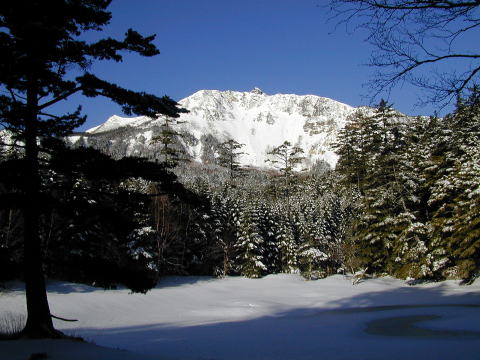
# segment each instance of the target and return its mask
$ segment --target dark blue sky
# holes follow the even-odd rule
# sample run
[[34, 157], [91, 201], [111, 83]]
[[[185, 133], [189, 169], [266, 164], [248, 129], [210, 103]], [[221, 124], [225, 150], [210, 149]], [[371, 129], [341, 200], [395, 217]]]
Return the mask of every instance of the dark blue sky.
[[[152, 58], [145, 58], [134, 54], [125, 56], [123, 63], [104, 62], [94, 64], [91, 70], [100, 77], [132, 89], [146, 91], [160, 96], [168, 95], [177, 101], [201, 89], [210, 89], [248, 91], [257, 86], [269, 94], [281, 93], [312, 94], [331, 98], [355, 106], [368, 104], [368, 90], [361, 85], [366, 83], [373, 70], [361, 64], [367, 63], [372, 49], [364, 40], [366, 34], [352, 28], [347, 32], [344, 26], [336, 27], [335, 21], [328, 21], [330, 15], [326, 9], [327, 0], [147, 0], [139, 1], [117, 0], [111, 6], [113, 20], [102, 35], [120, 38], [130, 26], [145, 35], [158, 34], [155, 43], [162, 54]], [[118, 106], [103, 99], [85, 100], [79, 97], [63, 103], [57, 109], [63, 111], [81, 103], [89, 120], [81, 129], [86, 129], [104, 122], [110, 115], [122, 113]], [[432, 108], [414, 108], [416, 97], [419, 93], [415, 88], [398, 88], [389, 99], [398, 110], [411, 115], [432, 113]]]

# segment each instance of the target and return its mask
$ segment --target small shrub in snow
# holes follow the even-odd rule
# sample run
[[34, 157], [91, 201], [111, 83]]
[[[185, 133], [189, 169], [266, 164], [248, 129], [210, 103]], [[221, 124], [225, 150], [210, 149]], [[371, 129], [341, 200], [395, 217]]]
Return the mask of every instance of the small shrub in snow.
[[23, 329], [25, 325], [26, 321], [26, 317], [24, 314], [8, 312], [4, 312], [0, 314], [0, 339], [6, 339], [13, 338], [20, 333]]

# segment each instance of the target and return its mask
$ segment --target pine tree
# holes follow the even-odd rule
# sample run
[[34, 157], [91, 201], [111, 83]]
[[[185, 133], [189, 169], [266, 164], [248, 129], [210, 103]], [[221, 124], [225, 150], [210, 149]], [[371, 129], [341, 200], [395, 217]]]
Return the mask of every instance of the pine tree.
[[246, 154], [240, 150], [245, 144], [238, 143], [238, 142], [232, 139], [230, 139], [218, 145], [218, 156], [217, 161], [220, 166], [226, 167], [229, 171], [230, 182], [240, 173], [241, 169], [239, 161], [238, 161], [240, 156]]
[[[135, 52], [144, 56], [152, 56], [159, 53], [152, 43], [154, 36], [144, 37], [134, 30], [127, 30], [124, 40], [104, 39], [91, 43], [79, 39], [83, 32], [89, 30], [101, 30], [109, 21], [112, 15], [106, 10], [110, 1], [92, 0], [69, 1], [65, 0], [6, 0], [0, 6], [0, 17], [2, 25], [0, 41], [2, 52], [0, 63], [0, 84], [7, 90], [9, 95], [0, 95], [0, 123], [15, 136], [13, 137], [25, 143], [22, 196], [29, 201], [23, 202], [24, 230], [24, 265], [28, 318], [23, 335], [35, 337], [48, 337], [61, 335], [53, 328], [45, 287], [42, 265], [42, 252], [39, 234], [39, 225], [42, 181], [39, 156], [42, 151], [38, 139], [65, 135], [84, 122], [80, 107], [72, 113], [56, 115], [48, 112], [51, 106], [77, 93], [90, 97], [103, 96], [111, 99], [120, 105], [125, 113], [156, 117], [158, 113], [175, 117], [180, 112], [176, 103], [167, 97], [161, 98], [152, 95], [130, 91], [103, 80], [88, 71], [90, 63], [97, 60], [122, 61], [121, 51]], [[70, 72], [74, 67], [84, 73], [74, 78]]]
[[151, 141], [153, 144], [158, 143], [162, 145], [159, 152], [163, 162], [168, 168], [173, 168], [177, 166], [180, 161], [186, 161], [185, 152], [181, 148], [179, 141], [182, 137], [182, 134], [175, 130], [176, 126], [185, 122], [183, 121], [179, 121], [175, 118], [167, 116], [162, 117], [163, 122], [161, 126], [160, 134], [153, 136]]
[[270, 163], [280, 171], [282, 180], [281, 189], [287, 201], [287, 212], [289, 212], [290, 204], [291, 187], [295, 168], [303, 161], [304, 157], [300, 155], [304, 152], [300, 147], [294, 146], [288, 141], [285, 141], [284, 143], [268, 152], [267, 153], [268, 158], [264, 161]]
[[[162, 269], [158, 265], [158, 255], [156, 241], [158, 234], [151, 220], [150, 206], [151, 200], [161, 193], [191, 203], [187, 198], [191, 194], [183, 190], [181, 185], [177, 184], [174, 175], [166, 172], [162, 166], [148, 162], [143, 159], [129, 158], [114, 160], [103, 154], [90, 148], [68, 149], [63, 143], [50, 141], [48, 147], [50, 154], [49, 162], [51, 171], [47, 182], [43, 186], [44, 192], [51, 192], [50, 203], [54, 204], [41, 218], [45, 221], [52, 217], [54, 226], [48, 226], [48, 237], [41, 233], [42, 240], [45, 245], [43, 250], [48, 274], [55, 277], [90, 283], [95, 282], [98, 286], [110, 287], [122, 282], [134, 291], [144, 292], [154, 286]], [[154, 192], [148, 191], [152, 183], [156, 184]]]

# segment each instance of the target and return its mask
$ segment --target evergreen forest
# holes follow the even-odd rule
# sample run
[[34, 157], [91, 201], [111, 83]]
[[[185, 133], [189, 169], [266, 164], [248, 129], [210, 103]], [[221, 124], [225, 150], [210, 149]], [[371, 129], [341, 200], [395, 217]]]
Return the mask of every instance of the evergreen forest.
[[[265, 167], [245, 167], [240, 160], [245, 146], [233, 138], [222, 142], [206, 135], [198, 140], [204, 145], [201, 164], [190, 161], [183, 145], [197, 140], [176, 130], [182, 113], [189, 112], [171, 98], [125, 88], [96, 72], [95, 63], [120, 63], [130, 55], [150, 58], [159, 54], [154, 35], [143, 35], [131, 28], [113, 39], [103, 30], [111, 23], [110, 0], [4, 0], [0, 2], [0, 208], [0, 285], [15, 278], [24, 281], [28, 320], [17, 336], [31, 338], [58, 338], [66, 336], [54, 327], [47, 297], [46, 278], [84, 283], [106, 288], [125, 286], [135, 292], [148, 292], [167, 274], [260, 277], [276, 273], [300, 273], [308, 280], [344, 273], [378, 276], [389, 275], [413, 281], [455, 279], [471, 282], [480, 275], [480, 122], [479, 55], [470, 51], [455, 53], [456, 41], [471, 30], [478, 30], [478, 1], [409, 1], [329, 0], [330, 6], [340, 23], [360, 20], [355, 26], [369, 31], [368, 41], [376, 48], [370, 65], [381, 69], [379, 78], [372, 78], [372, 99], [390, 90], [404, 80], [434, 93], [424, 101], [445, 106], [456, 98], [455, 110], [443, 117], [406, 117], [382, 99], [377, 106], [359, 108], [352, 114], [336, 140], [335, 151], [339, 157], [335, 169], [322, 162], [304, 169], [307, 151], [286, 140], [267, 152]], [[87, 98], [104, 98], [116, 104], [125, 115], [164, 120], [148, 144], [145, 136], [135, 145], [137, 158], [121, 156], [128, 145], [121, 141], [113, 145], [106, 137], [83, 134], [75, 144], [70, 137], [88, 119], [81, 110]], [[453, 59], [467, 60], [467, 67], [431, 77], [415, 73], [418, 69]], [[429, 50], [429, 38], [445, 41], [444, 54]], [[76, 102], [79, 96], [83, 99], [75, 110], [58, 110], [65, 100]], [[265, 120], [273, 126], [273, 117]]]
[[[325, 163], [319, 163], [310, 170], [301, 169], [303, 150], [285, 142], [269, 153], [269, 170], [242, 167], [238, 161], [243, 146], [233, 139], [217, 145], [213, 163], [205, 164], [173, 160], [184, 157], [173, 147], [175, 132], [163, 132], [155, 141], [161, 142], [165, 161], [142, 170], [145, 176], [141, 177], [134, 167], [142, 159], [113, 159], [94, 149], [82, 147], [70, 148], [60, 141], [50, 141], [45, 157], [51, 165], [42, 178], [45, 191], [54, 195], [56, 206], [42, 206], [40, 234], [47, 276], [108, 287], [124, 284], [135, 291], [147, 291], [165, 274], [239, 275], [256, 278], [269, 274], [300, 272], [306, 279], [315, 279], [337, 273], [354, 273], [360, 271], [373, 275], [390, 275], [404, 279], [462, 279], [468, 282], [479, 276], [480, 260], [480, 93], [474, 88], [467, 98], [459, 99], [455, 111], [444, 117], [404, 117], [383, 100], [375, 108], [359, 108], [348, 120], [335, 145], [339, 158], [336, 168], [332, 169]], [[2, 280], [21, 277], [22, 249], [22, 221], [18, 210], [13, 207], [1, 210], [0, 249]], [[22, 157], [22, 149], [4, 146], [1, 155], [2, 169], [14, 168]], [[1, 191], [9, 193], [19, 191], [14, 186], [21, 180], [1, 176]], [[1, 174], [12, 174], [16, 171], [5, 171]]]

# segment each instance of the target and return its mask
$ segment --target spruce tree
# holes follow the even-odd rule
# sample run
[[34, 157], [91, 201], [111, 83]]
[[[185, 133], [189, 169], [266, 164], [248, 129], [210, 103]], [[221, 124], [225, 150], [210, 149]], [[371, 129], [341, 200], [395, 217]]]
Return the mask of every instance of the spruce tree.
[[242, 211], [240, 201], [227, 192], [212, 197], [211, 209], [210, 213], [214, 237], [213, 242], [212, 256], [216, 265], [215, 275], [226, 276], [230, 274], [235, 268], [234, 264], [236, 253], [236, 249], [235, 245], [237, 244], [241, 213]]
[[[356, 183], [361, 193], [360, 210], [353, 224], [351, 234], [345, 249], [349, 253], [355, 253], [356, 259], [349, 261], [357, 267], [368, 268], [368, 272], [387, 273], [403, 278], [459, 278], [471, 280], [478, 274], [478, 238], [479, 218], [477, 189], [479, 185], [478, 160], [478, 151], [480, 140], [478, 91], [473, 89], [470, 97], [459, 100], [456, 111], [444, 119], [419, 117], [412, 119], [400, 118], [384, 101], [366, 118], [354, 117], [364, 123], [349, 123], [338, 144], [340, 156], [338, 170], [347, 181], [343, 184]], [[361, 153], [356, 151], [355, 144], [359, 138], [365, 139], [362, 145], [366, 155], [365, 167], [360, 182], [354, 159], [359, 159]], [[360, 137], [362, 128], [372, 131]]]
[[478, 89], [474, 88], [470, 96], [465, 99], [459, 99], [455, 113], [445, 119], [445, 127], [444, 136], [436, 138], [432, 159], [437, 165], [431, 180], [431, 194], [428, 200], [432, 214], [431, 229], [432, 264], [431, 269], [435, 277], [458, 277], [469, 280], [478, 275], [480, 265], [478, 260], [480, 245], [479, 238], [480, 218], [478, 189], [480, 185], [479, 159], [480, 129], [480, 98]]
[[276, 237], [275, 236], [275, 218], [272, 209], [272, 204], [264, 198], [256, 201], [256, 220], [255, 218], [258, 234], [263, 238], [263, 263], [265, 264], [268, 273], [276, 273], [280, 271], [279, 253], [279, 249]]
[[278, 249], [279, 272], [288, 273], [296, 272], [297, 267], [297, 246], [293, 232], [290, 216], [291, 216], [290, 212], [286, 210], [286, 205], [277, 204], [277, 205], [274, 209], [274, 232]]
[[381, 101], [370, 114], [359, 112], [351, 119], [347, 129], [343, 133], [337, 146], [340, 154], [339, 162], [340, 166], [338, 170], [350, 181], [355, 181], [358, 188], [362, 195], [362, 210], [354, 224], [353, 238], [358, 250], [358, 256], [361, 266], [368, 267], [371, 272], [386, 272], [391, 256], [391, 250], [395, 243], [399, 230], [394, 228], [395, 215], [405, 209], [404, 199], [401, 195], [402, 187], [399, 183], [396, 166], [399, 152], [403, 145], [403, 130], [397, 114], [393, 110], [385, 101]]
[[434, 118], [417, 117], [408, 121], [408, 127], [404, 132], [403, 140], [405, 144], [398, 150], [392, 158], [394, 162], [390, 169], [393, 175], [394, 187], [401, 206], [397, 211], [392, 213], [392, 231], [398, 234], [397, 238], [392, 247], [391, 273], [397, 277], [404, 278], [421, 278], [429, 275], [428, 264], [428, 247], [429, 212], [427, 201], [429, 194], [428, 185], [425, 180], [425, 169], [429, 166], [427, 162], [430, 155], [430, 145], [433, 134], [429, 130], [435, 122]]
[[305, 242], [299, 246], [297, 255], [299, 268], [302, 274], [306, 279], [311, 280], [320, 278], [325, 277], [326, 273], [322, 268], [322, 264], [328, 257], [328, 255], [321, 251], [310, 242]]
[[340, 132], [334, 147], [339, 157], [336, 168], [338, 172], [342, 174], [345, 184], [356, 186], [359, 191], [363, 192], [366, 179], [366, 175], [379, 149], [381, 139], [379, 135], [379, 125], [368, 109], [360, 108], [347, 118], [347, 122], [344, 127]]
[[257, 278], [262, 276], [266, 273], [267, 269], [264, 258], [264, 238], [259, 234], [257, 223], [258, 215], [255, 206], [244, 208], [240, 216], [236, 247], [237, 253], [236, 263], [239, 274], [252, 278]]

